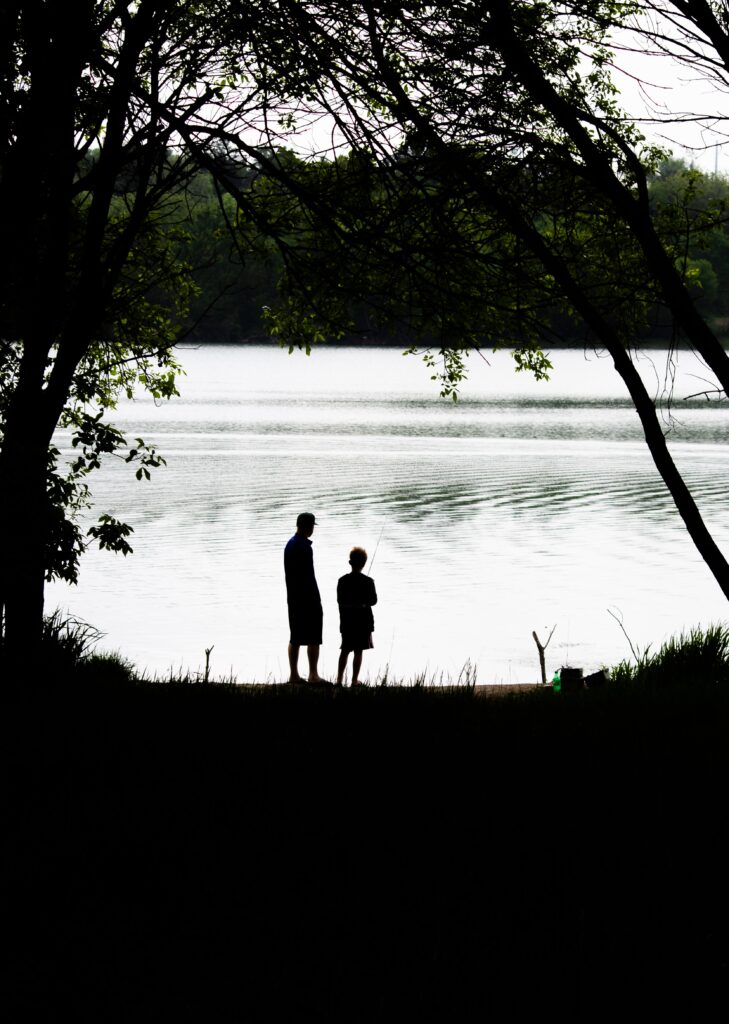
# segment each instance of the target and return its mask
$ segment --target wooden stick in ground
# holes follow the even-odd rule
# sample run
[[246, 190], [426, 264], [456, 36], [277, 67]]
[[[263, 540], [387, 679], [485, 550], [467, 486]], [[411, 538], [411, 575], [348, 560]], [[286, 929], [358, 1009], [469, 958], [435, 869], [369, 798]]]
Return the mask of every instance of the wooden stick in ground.
[[531, 632], [538, 649], [542, 681], [542, 685], [546, 685], [545, 651], [549, 643], [556, 628], [556, 623], [552, 628], [545, 644], [543, 646], [538, 637], [536, 631]]

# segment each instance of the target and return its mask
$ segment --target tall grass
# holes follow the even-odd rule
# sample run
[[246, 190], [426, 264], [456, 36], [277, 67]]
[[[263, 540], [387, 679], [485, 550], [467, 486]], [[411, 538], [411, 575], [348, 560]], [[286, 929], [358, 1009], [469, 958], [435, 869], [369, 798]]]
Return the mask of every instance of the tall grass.
[[699, 625], [668, 640], [655, 653], [651, 653], [650, 646], [642, 651], [637, 651], [635, 663], [625, 660], [620, 662], [611, 672], [612, 685], [635, 686], [650, 688], [710, 686], [729, 683], [729, 624], [715, 623], [704, 628]]
[[[165, 674], [138, 672], [130, 661], [117, 652], [97, 652], [93, 649], [105, 635], [94, 626], [77, 617], [65, 617], [57, 610], [43, 620], [42, 655], [48, 683], [69, 682], [193, 685], [208, 684], [237, 688], [238, 681], [232, 671], [219, 677], [212, 676], [210, 670], [210, 649], [206, 649], [205, 669], [194, 671], [172, 668]], [[703, 627], [699, 625], [668, 640], [654, 653], [649, 646], [642, 650], [631, 645], [634, 659], [622, 661], [610, 671], [611, 690], [640, 688], [646, 690], [710, 687], [729, 683], [729, 623], [716, 623]], [[388, 665], [366, 681], [361, 690], [437, 690], [441, 692], [474, 693], [477, 682], [476, 667], [468, 660], [454, 679], [437, 670], [424, 670], [406, 678], [392, 676]], [[275, 679], [270, 677], [262, 683], [248, 683], [254, 687], [277, 688]]]
[[389, 663], [377, 671], [373, 678], [368, 676], [362, 685], [363, 688], [398, 688], [419, 689], [424, 688], [448, 690], [474, 689], [477, 684], [477, 668], [468, 658], [459, 671], [455, 679], [441, 670], [433, 670], [423, 669], [408, 677], [396, 677], [391, 675]]
[[[207, 671], [199, 669], [195, 670], [171, 667], [166, 673], [143, 671], [138, 677], [138, 682], [148, 684], [157, 684], [181, 686], [236, 686], [238, 682], [236, 675], [231, 671], [228, 675], [214, 676]], [[267, 685], [274, 681], [270, 679], [264, 683], [255, 685]]]
[[44, 616], [42, 636], [43, 652], [47, 661], [59, 667], [76, 667], [84, 657], [88, 657], [92, 649], [104, 635], [99, 629], [81, 619], [74, 617], [64, 618], [60, 610], [56, 609], [50, 616]]
[[118, 652], [97, 652], [93, 650], [105, 634], [91, 624], [77, 617], [65, 617], [57, 608], [52, 614], [44, 617], [41, 644], [41, 652], [46, 684], [68, 683], [111, 684], [127, 684], [134, 682], [135, 672], [133, 664]]

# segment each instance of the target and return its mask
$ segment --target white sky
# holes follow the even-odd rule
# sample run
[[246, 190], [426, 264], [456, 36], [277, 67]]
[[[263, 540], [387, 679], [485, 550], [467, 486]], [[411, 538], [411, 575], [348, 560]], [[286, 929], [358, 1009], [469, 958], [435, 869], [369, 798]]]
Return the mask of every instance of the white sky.
[[635, 52], [638, 46], [644, 46], [645, 42], [636, 44], [634, 51], [616, 50], [615, 61], [618, 69], [614, 74], [614, 80], [620, 91], [622, 107], [639, 122], [642, 118], [705, 117], [705, 123], [675, 123], [662, 125], [642, 122], [641, 128], [648, 139], [673, 150], [673, 155], [695, 164], [705, 171], [712, 172], [717, 168], [720, 174], [729, 176], [729, 90], [721, 88], [719, 81], [664, 55]]
[[[717, 78], [712, 78], [664, 54], [645, 52], [646, 40], [626, 33], [621, 33], [615, 51], [615, 68], [612, 78], [620, 91], [619, 104], [637, 122], [648, 140], [671, 150], [674, 156], [696, 165], [706, 172], [717, 172], [729, 178], [729, 83], [722, 88]], [[280, 141], [285, 142], [301, 152], [329, 151], [334, 138], [340, 146], [344, 142], [328, 117], [322, 116], [306, 127], [300, 122], [300, 131], [295, 138], [283, 132]], [[702, 117], [702, 124], [695, 121], [696, 116]], [[694, 120], [679, 123], [681, 118]]]

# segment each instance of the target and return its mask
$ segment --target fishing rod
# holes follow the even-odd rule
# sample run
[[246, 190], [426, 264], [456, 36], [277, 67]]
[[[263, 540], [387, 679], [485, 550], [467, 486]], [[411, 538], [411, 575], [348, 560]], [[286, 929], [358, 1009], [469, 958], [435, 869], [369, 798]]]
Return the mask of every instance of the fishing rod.
[[384, 533], [385, 524], [384, 522], [376, 545], [374, 553], [370, 562], [369, 571], [371, 574], [372, 569], [379, 546], [381, 540]]

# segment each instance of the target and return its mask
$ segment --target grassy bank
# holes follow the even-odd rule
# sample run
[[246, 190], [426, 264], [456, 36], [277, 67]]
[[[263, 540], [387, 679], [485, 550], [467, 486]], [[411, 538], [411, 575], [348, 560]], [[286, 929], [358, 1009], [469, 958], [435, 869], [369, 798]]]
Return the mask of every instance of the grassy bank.
[[684, 664], [678, 685], [628, 679], [599, 691], [557, 695], [548, 691], [481, 701], [467, 688], [457, 691], [387, 688], [331, 693], [280, 687], [245, 689], [222, 685], [147, 684], [45, 688], [18, 687], [5, 694], [2, 745], [6, 843], [5, 912], [13, 949], [4, 964], [4, 1002], [19, 1019], [92, 1018], [97, 1020], [470, 1019], [492, 1013], [505, 1021], [536, 1013], [580, 1014], [588, 1019], [630, 1011], [654, 1015], [671, 1007], [700, 1019], [723, 998], [729, 955], [726, 931], [729, 825], [726, 808], [729, 685], [710, 673], [688, 678]]

